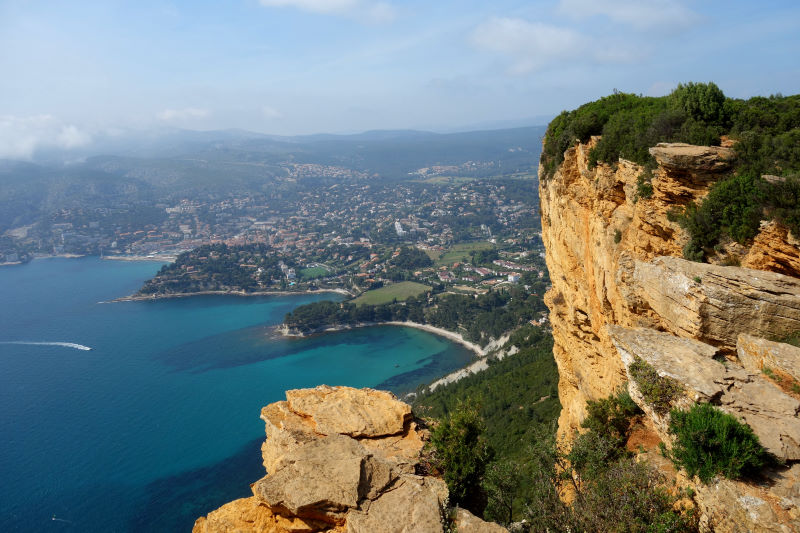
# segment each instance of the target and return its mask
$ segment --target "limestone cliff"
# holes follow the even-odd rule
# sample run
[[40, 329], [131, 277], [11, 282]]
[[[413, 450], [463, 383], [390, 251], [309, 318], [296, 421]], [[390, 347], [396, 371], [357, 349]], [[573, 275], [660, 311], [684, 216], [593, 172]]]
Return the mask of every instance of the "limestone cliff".
[[[552, 286], [546, 297], [555, 340], [554, 353], [560, 372], [559, 394], [563, 408], [559, 421], [559, 437], [568, 441], [584, 419], [586, 401], [608, 396], [628, 380], [626, 368], [636, 356], [647, 360], [662, 375], [668, 375], [682, 384], [687, 394], [674, 405], [687, 405], [694, 401], [710, 401], [751, 425], [766, 447], [788, 462], [789, 468], [769, 473], [772, 489], [724, 480], [712, 486], [697, 486], [697, 502], [705, 528], [722, 531], [770, 531], [799, 530], [800, 468], [800, 423], [797, 397], [760, 373], [767, 364], [790, 376], [798, 374], [790, 348], [766, 346], [761, 339], [777, 338], [800, 329], [800, 249], [785, 229], [773, 222], [764, 224], [751, 245], [724, 244], [710, 265], [690, 262], [680, 258], [688, 236], [668, 216], [669, 210], [704, 197], [713, 181], [730, 171], [734, 154], [730, 148], [661, 144], [649, 149], [658, 164], [652, 179], [653, 194], [640, 197], [636, 181], [645, 169], [626, 161], [590, 168], [588, 155], [597, 138], [567, 149], [564, 161], [551, 178], [539, 170], [543, 237]], [[669, 447], [664, 417], [648, 407], [634, 385], [628, 389], [648, 415], [647, 423]], [[727, 367], [714, 358], [727, 361]]]
[[[314, 389], [292, 390], [286, 392], [287, 400], [271, 404], [262, 409], [261, 416], [266, 425], [267, 438], [262, 447], [263, 462], [268, 474], [251, 485], [253, 496], [233, 501], [197, 520], [193, 529], [194, 533], [242, 533], [246, 532], [289, 533], [328, 531], [357, 533], [362, 532], [442, 532], [448, 490], [442, 479], [417, 474], [421, 451], [428, 437], [427, 430], [420, 428], [412, 415], [411, 408], [388, 392], [344, 387], [320, 386]], [[499, 533], [507, 530], [496, 524], [486, 523], [463, 510], [457, 510], [455, 521], [459, 531], [481, 531]]]

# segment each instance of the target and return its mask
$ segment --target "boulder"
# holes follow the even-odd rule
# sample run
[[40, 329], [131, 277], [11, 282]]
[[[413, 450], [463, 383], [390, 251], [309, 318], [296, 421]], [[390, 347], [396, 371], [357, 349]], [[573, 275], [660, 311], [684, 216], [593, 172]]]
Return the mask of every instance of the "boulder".
[[319, 386], [313, 389], [293, 390], [287, 391], [287, 401], [273, 403], [261, 409], [261, 417], [265, 424], [267, 438], [262, 447], [263, 462], [268, 473], [279, 469], [281, 460], [294, 450], [325, 435], [344, 435], [356, 438], [372, 453], [398, 463], [412, 463], [416, 461], [427, 438], [426, 431], [420, 429], [412, 418], [410, 406], [398, 400], [390, 392], [344, 387]]
[[266, 533], [310, 533], [323, 530], [328, 530], [328, 524], [321, 522], [294, 517], [287, 518], [275, 513], [268, 507], [254, 497], [235, 500], [228, 503], [204, 517], [197, 519], [192, 530], [193, 533], [238, 533], [256, 531]]
[[753, 372], [760, 372], [767, 368], [786, 374], [795, 380], [800, 380], [800, 348], [787, 344], [770, 341], [747, 334], [740, 334], [737, 341], [737, 354], [744, 367]]
[[659, 165], [668, 171], [689, 172], [696, 174], [712, 174], [724, 172], [730, 169], [735, 157], [735, 153], [732, 149], [718, 146], [700, 146], [681, 143], [660, 143], [649, 149], [650, 154], [654, 157]]
[[658, 257], [649, 262], [633, 261], [620, 267], [626, 272], [617, 274], [630, 282], [624, 293], [633, 308], [652, 315], [660, 327], [678, 336], [698, 339], [706, 343], [723, 348], [732, 353], [735, 349], [739, 333], [745, 331], [760, 337], [773, 337], [800, 330], [800, 279], [772, 272], [758, 271], [739, 267], [704, 264], [673, 257]]
[[441, 480], [410, 475], [405, 475], [393, 484], [391, 488], [371, 502], [365, 511], [352, 511], [347, 518], [347, 533], [369, 533], [373, 532], [394, 533], [438, 533], [443, 531], [442, 521], [440, 509], [447, 495], [447, 489]]
[[411, 409], [409, 405], [396, 399], [394, 395], [388, 392], [369, 389], [354, 389], [347, 387], [331, 387], [322, 385], [313, 389], [290, 390], [286, 392], [288, 408], [302, 417], [313, 419], [316, 433], [324, 435], [339, 434], [354, 437], [367, 437], [372, 438], [402, 433], [406, 422], [411, 419]]
[[344, 524], [344, 513], [359, 506], [359, 502], [364, 498], [375, 497], [391, 482], [397, 477], [390, 464], [373, 456], [355, 440], [344, 436], [336, 435], [321, 438], [294, 450], [284, 457], [278, 469], [255, 483], [253, 487], [254, 495], [273, 509], [285, 511], [288, 515], [325, 521], [336, 524]]
[[455, 519], [455, 523], [458, 533], [508, 533], [508, 529], [496, 523], [486, 522], [475, 516], [467, 510], [462, 508], [458, 508]]

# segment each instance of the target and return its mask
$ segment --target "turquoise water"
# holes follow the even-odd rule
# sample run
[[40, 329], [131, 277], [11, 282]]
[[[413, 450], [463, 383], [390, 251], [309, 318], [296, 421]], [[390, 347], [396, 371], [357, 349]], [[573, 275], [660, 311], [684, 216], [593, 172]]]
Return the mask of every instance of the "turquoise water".
[[[96, 258], [39, 260], [27, 265], [0, 268], [0, 487], [0, 531], [189, 531], [195, 518], [233, 499], [249, 495], [249, 484], [263, 475], [259, 446], [264, 437], [260, 407], [283, 398], [283, 390], [322, 384], [381, 387], [402, 393], [465, 364], [472, 356], [467, 350], [428, 333], [408, 328], [374, 327], [303, 339], [283, 339], [271, 337], [269, 326], [280, 323], [284, 314], [300, 304], [339, 296], [327, 294], [275, 297], [202, 296], [151, 302], [99, 303], [133, 292], [161, 266], [156, 263], [102, 261]], [[90, 352], [63, 345], [9, 344], [19, 342], [69, 342], [93, 348]]]

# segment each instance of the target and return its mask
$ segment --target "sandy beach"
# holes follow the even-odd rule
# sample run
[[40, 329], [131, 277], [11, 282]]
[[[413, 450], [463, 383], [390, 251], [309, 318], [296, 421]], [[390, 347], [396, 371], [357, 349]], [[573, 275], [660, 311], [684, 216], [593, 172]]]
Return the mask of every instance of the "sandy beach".
[[479, 357], [484, 357], [487, 353], [484, 349], [478, 345], [465, 339], [462, 335], [448, 330], [430, 325], [407, 321], [389, 321], [385, 322], [374, 322], [360, 323], [352, 325], [341, 325], [328, 327], [314, 331], [307, 334], [299, 333], [292, 333], [285, 324], [275, 328], [282, 336], [291, 337], [302, 337], [313, 335], [346, 330], [358, 328], [380, 326], [386, 325], [410, 327], [426, 331], [441, 336], [466, 347], [472, 351]]

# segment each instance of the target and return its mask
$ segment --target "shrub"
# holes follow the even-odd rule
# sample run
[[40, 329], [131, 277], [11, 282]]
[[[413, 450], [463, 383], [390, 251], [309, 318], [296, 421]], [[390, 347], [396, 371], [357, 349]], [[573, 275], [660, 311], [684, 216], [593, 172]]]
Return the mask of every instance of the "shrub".
[[662, 414], [666, 413], [670, 408], [673, 401], [682, 393], [683, 389], [681, 385], [673, 379], [665, 376], [660, 376], [652, 366], [641, 358], [636, 357], [634, 361], [629, 367], [630, 374], [645, 399], [654, 409], [657, 413]]
[[652, 174], [643, 173], [637, 177], [637, 189], [635, 199], [642, 199], [640, 198], [648, 199], [653, 196], [654, 190], [651, 182], [652, 178]]
[[739, 422], [732, 416], [707, 403], [696, 404], [688, 411], [672, 409], [669, 431], [676, 438], [669, 456], [677, 467], [683, 468], [690, 476], [697, 475], [705, 484], [718, 474], [731, 479], [738, 479], [755, 473], [760, 469], [774, 461], [774, 457], [765, 450], [750, 427]]
[[622, 232], [618, 229], [616, 229], [614, 235], [614, 242], [618, 244], [620, 241], [621, 243], [622, 236]]
[[[557, 446], [553, 434], [540, 433], [531, 444], [529, 466], [532, 488], [526, 507], [526, 517], [533, 531], [614, 531], [645, 532], [685, 532], [696, 531], [693, 516], [676, 506], [677, 499], [664, 488], [664, 478], [646, 462], [637, 462], [624, 448], [624, 441], [616, 439], [612, 442], [604, 437], [610, 433], [601, 425], [604, 419], [620, 430], [631, 421], [623, 415], [635, 412], [625, 394], [619, 393], [614, 397], [590, 403], [590, 413], [586, 420], [591, 428], [575, 442], [572, 452], [567, 455]], [[567, 487], [571, 487], [574, 498], [571, 505], [566, 504], [558, 497]], [[609, 434], [616, 435], [616, 429]]]
[[481, 485], [487, 463], [493, 458], [493, 451], [484, 438], [485, 424], [475, 403], [469, 400], [458, 404], [457, 408], [432, 431], [431, 444], [434, 449], [433, 464], [442, 471], [449, 490], [451, 504], [463, 506], [478, 516], [482, 516], [486, 503], [486, 497]]
[[584, 428], [620, 445], [623, 444], [628, 435], [631, 417], [641, 413], [641, 411], [631, 398], [626, 388], [623, 387], [613, 395], [596, 401], [588, 401], [587, 406], [587, 415], [581, 425]]

